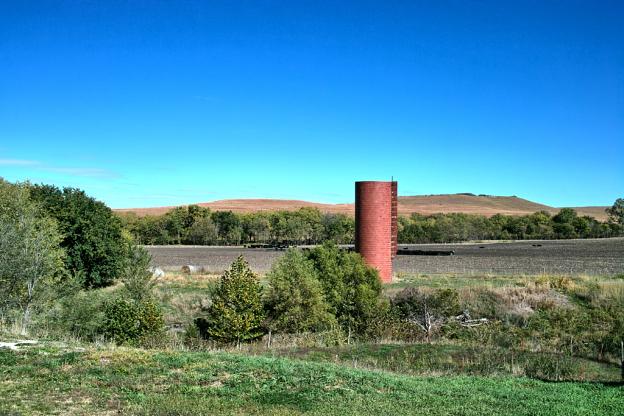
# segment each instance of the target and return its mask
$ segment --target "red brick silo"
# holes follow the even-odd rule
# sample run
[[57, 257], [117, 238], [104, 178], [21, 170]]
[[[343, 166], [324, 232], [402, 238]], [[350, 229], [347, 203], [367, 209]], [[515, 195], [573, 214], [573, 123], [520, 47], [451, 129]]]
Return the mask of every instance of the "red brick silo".
[[357, 252], [361, 254], [368, 265], [377, 269], [383, 283], [392, 282], [393, 233], [393, 186], [396, 190], [396, 182], [368, 181], [355, 182], [355, 213], [356, 219], [355, 248]]
[[397, 255], [398, 247], [398, 183], [393, 180], [391, 188], [391, 231], [392, 235], [391, 246], [391, 257], [393, 258]]

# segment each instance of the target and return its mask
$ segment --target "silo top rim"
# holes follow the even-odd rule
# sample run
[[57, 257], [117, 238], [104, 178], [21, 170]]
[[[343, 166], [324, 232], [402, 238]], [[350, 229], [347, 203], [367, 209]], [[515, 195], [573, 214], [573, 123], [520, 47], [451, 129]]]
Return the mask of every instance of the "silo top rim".
[[357, 184], [368, 183], [389, 183], [387, 184], [393, 183], [397, 183], [397, 181], [358, 181], [354, 182]]

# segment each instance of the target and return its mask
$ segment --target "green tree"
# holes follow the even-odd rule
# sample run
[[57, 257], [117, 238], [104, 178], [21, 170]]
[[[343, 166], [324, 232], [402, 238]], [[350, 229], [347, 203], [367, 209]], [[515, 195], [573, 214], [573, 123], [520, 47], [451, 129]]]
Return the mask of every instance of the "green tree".
[[209, 216], [207, 217], [200, 217], [195, 220], [188, 230], [187, 235], [187, 241], [192, 244], [207, 245], [213, 244], [217, 238], [217, 227]]
[[323, 229], [323, 240], [331, 240], [338, 244], [343, 244], [352, 243], [354, 239], [355, 227], [354, 219], [343, 214], [337, 214], [327, 213], [322, 216], [321, 222]]
[[242, 228], [240, 223], [240, 219], [236, 214], [231, 211], [216, 211], [211, 214], [211, 217], [217, 228], [218, 239], [226, 243], [233, 243], [238, 244], [242, 236]]
[[31, 190], [31, 198], [40, 205], [47, 214], [56, 220], [63, 237], [61, 245], [66, 251], [65, 266], [73, 274], [82, 274], [84, 278], [85, 287], [102, 287], [112, 284], [121, 274], [128, 251], [128, 241], [123, 237], [120, 219], [104, 204], [86, 195], [83, 191], [73, 188], [60, 189], [49, 185], [32, 185]]
[[624, 226], [624, 198], [618, 198], [611, 207], [607, 208], [606, 211], [609, 216], [609, 220], [622, 226]]
[[139, 246], [132, 246], [121, 277], [124, 287], [130, 298], [138, 302], [152, 298], [153, 293], [153, 288], [155, 284], [152, 271], [148, 268], [150, 267], [151, 256], [147, 250]]
[[211, 304], [207, 311], [206, 317], [198, 318], [195, 322], [201, 334], [206, 337], [224, 342], [236, 342], [239, 346], [241, 342], [258, 338], [264, 334], [262, 324], [265, 317], [262, 300], [262, 289], [256, 277], [243, 257], [239, 256], [232, 264], [229, 270], [225, 271], [216, 290], [213, 295]]
[[0, 185], [0, 288], [4, 308], [18, 307], [21, 311], [21, 333], [25, 334], [30, 321], [33, 304], [38, 300], [41, 289], [52, 284], [64, 272], [63, 261], [64, 251], [60, 248], [61, 236], [53, 220], [45, 216], [38, 206], [31, 201], [28, 188], [24, 185], [13, 185], [1, 180]]
[[142, 244], [170, 244], [172, 241], [166, 228], [164, 216], [145, 216], [138, 219], [136, 227], [136, 233], [135, 237], [136, 241]]
[[300, 250], [291, 249], [273, 265], [271, 270], [267, 275], [269, 286], [265, 301], [271, 323], [271, 328], [280, 331], [293, 333], [315, 331], [326, 329], [336, 323], [335, 317], [330, 312], [328, 303], [324, 299], [323, 290], [314, 267], [314, 263], [306, 258]]
[[577, 216], [577, 214], [575, 210], [571, 208], [563, 208], [551, 219], [556, 223], [562, 224], [565, 223], [572, 223]]
[[377, 271], [366, 265], [362, 258], [359, 254], [342, 250], [332, 242], [327, 242], [320, 246], [316, 247], [308, 252], [307, 257], [313, 262], [323, 289], [326, 301], [330, 304], [332, 314], [336, 317], [339, 323], [348, 333], [362, 334], [366, 332], [367, 324], [375, 318], [382, 303], [381, 294], [381, 285]]
[[577, 218], [577, 214], [575, 210], [570, 208], [563, 208], [552, 218], [553, 222], [553, 230], [556, 234], [557, 238], [567, 239], [579, 237], [574, 226], [574, 223]]
[[245, 241], [254, 242], [264, 242], [269, 241], [271, 234], [271, 225], [269, 217], [265, 212], [257, 212], [255, 213], [247, 214], [242, 217], [242, 226], [245, 237]]
[[185, 226], [188, 220], [188, 211], [186, 207], [176, 207], [170, 211], [165, 214], [163, 219], [165, 228], [169, 236], [173, 237], [173, 244], [181, 244], [185, 231]]

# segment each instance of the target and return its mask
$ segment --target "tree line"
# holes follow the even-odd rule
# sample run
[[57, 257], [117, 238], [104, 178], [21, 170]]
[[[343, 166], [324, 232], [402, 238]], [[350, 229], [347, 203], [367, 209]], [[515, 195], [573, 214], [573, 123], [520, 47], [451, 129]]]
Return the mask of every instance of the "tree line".
[[[355, 227], [354, 218], [343, 214], [322, 213], [316, 208], [301, 208], [295, 211], [280, 211], [237, 214], [231, 211], [215, 211], [195, 205], [175, 208], [163, 215], [140, 217], [133, 213], [119, 214], [124, 227], [134, 238], [137, 243], [148, 245], [186, 244], [201, 245], [235, 245], [253, 243], [317, 244], [328, 240], [340, 244], [354, 243]], [[610, 216], [608, 221], [602, 222], [588, 216], [579, 216], [575, 210], [568, 208], [561, 209], [555, 216], [543, 210], [529, 215], [515, 216], [498, 214], [491, 217], [480, 215], [456, 213], [426, 215], [416, 214], [400, 217], [398, 221], [398, 243], [448, 243], [475, 240], [569, 239], [574, 238], [604, 238], [624, 235], [624, 200], [619, 199], [608, 211]]]
[[548, 239], [596, 238], [616, 237], [624, 235], [624, 218], [611, 215], [610, 220], [606, 222], [601, 222], [590, 216], [579, 216], [575, 210], [570, 208], [562, 208], [555, 216], [543, 210], [529, 215], [515, 216], [497, 214], [491, 217], [487, 217], [479, 215], [455, 213], [425, 216], [418, 214], [399, 218], [399, 233], [398, 238], [400, 243], [449, 243], [474, 240], [503, 240]]
[[322, 213], [316, 208], [301, 208], [295, 211], [280, 211], [237, 214], [231, 211], [215, 211], [195, 205], [174, 208], [162, 216], [149, 216], [139, 217], [133, 213], [119, 214], [125, 228], [139, 244], [156, 245], [179, 244], [212, 245], [234, 245], [252, 243], [271, 243], [316, 244], [328, 240], [340, 244], [351, 243], [354, 239], [355, 224], [353, 218], [343, 214]]

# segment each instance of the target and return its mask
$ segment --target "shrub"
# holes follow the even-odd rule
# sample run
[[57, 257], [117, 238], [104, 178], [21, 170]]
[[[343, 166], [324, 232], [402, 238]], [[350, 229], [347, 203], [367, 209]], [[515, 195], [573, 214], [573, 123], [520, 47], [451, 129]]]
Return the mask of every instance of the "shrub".
[[104, 311], [104, 322], [101, 330], [104, 336], [112, 340], [118, 344], [125, 344], [136, 345], [141, 344], [151, 338], [162, 334], [164, 327], [164, 320], [160, 308], [153, 302], [149, 300], [138, 302], [122, 298], [118, 298], [105, 304]]
[[307, 257], [313, 262], [326, 299], [333, 313], [350, 338], [351, 334], [365, 334], [368, 323], [378, 315], [380, 304], [384, 302], [381, 297], [381, 285], [377, 271], [366, 264], [358, 253], [348, 252], [342, 250], [332, 242], [327, 242], [322, 245], [314, 248], [308, 252]]
[[268, 292], [265, 299], [265, 303], [271, 323], [271, 328], [278, 331], [294, 333], [325, 330], [336, 323], [335, 317], [329, 310], [329, 305], [325, 300], [323, 292], [314, 264], [309, 260], [298, 250], [291, 249], [276, 262], [267, 276], [269, 283]]
[[155, 284], [152, 273], [149, 269], [151, 258], [150, 254], [144, 248], [137, 246], [132, 246], [129, 251], [129, 255], [123, 270], [123, 274], [121, 279], [130, 298], [138, 302], [152, 297], [152, 291]]
[[127, 240], [123, 237], [120, 219], [104, 204], [88, 196], [81, 190], [67, 187], [62, 190], [50, 185], [32, 185], [31, 190], [31, 198], [40, 205], [47, 214], [58, 222], [63, 238], [61, 245], [66, 251], [65, 266], [72, 274], [83, 273], [85, 278], [84, 283], [86, 287], [98, 288], [110, 285], [120, 276], [127, 253]]
[[398, 315], [401, 319], [417, 326], [423, 330], [428, 339], [439, 330], [449, 317], [457, 315], [460, 311], [459, 296], [458, 292], [454, 289], [440, 289], [430, 292], [426, 292], [416, 288], [407, 288], [402, 291], [393, 299], [392, 304]]
[[537, 354], [529, 356], [524, 366], [524, 371], [526, 376], [543, 380], [558, 381], [563, 381], [578, 373], [578, 363], [572, 358], [566, 355], [554, 354]]
[[207, 310], [206, 316], [197, 318], [195, 322], [202, 336], [224, 342], [237, 342], [240, 346], [241, 342], [255, 339], [263, 335], [262, 323], [264, 319], [264, 311], [262, 301], [262, 289], [255, 274], [251, 271], [243, 256], [239, 256], [232, 264], [229, 270], [225, 271], [214, 293], [211, 304]]
[[67, 335], [88, 341], [94, 341], [101, 332], [104, 322], [104, 305], [115, 295], [109, 291], [99, 290], [80, 290], [74, 293], [69, 293], [51, 304], [51, 306], [41, 318], [47, 327], [46, 329], [52, 332], [52, 336], [63, 337]]

